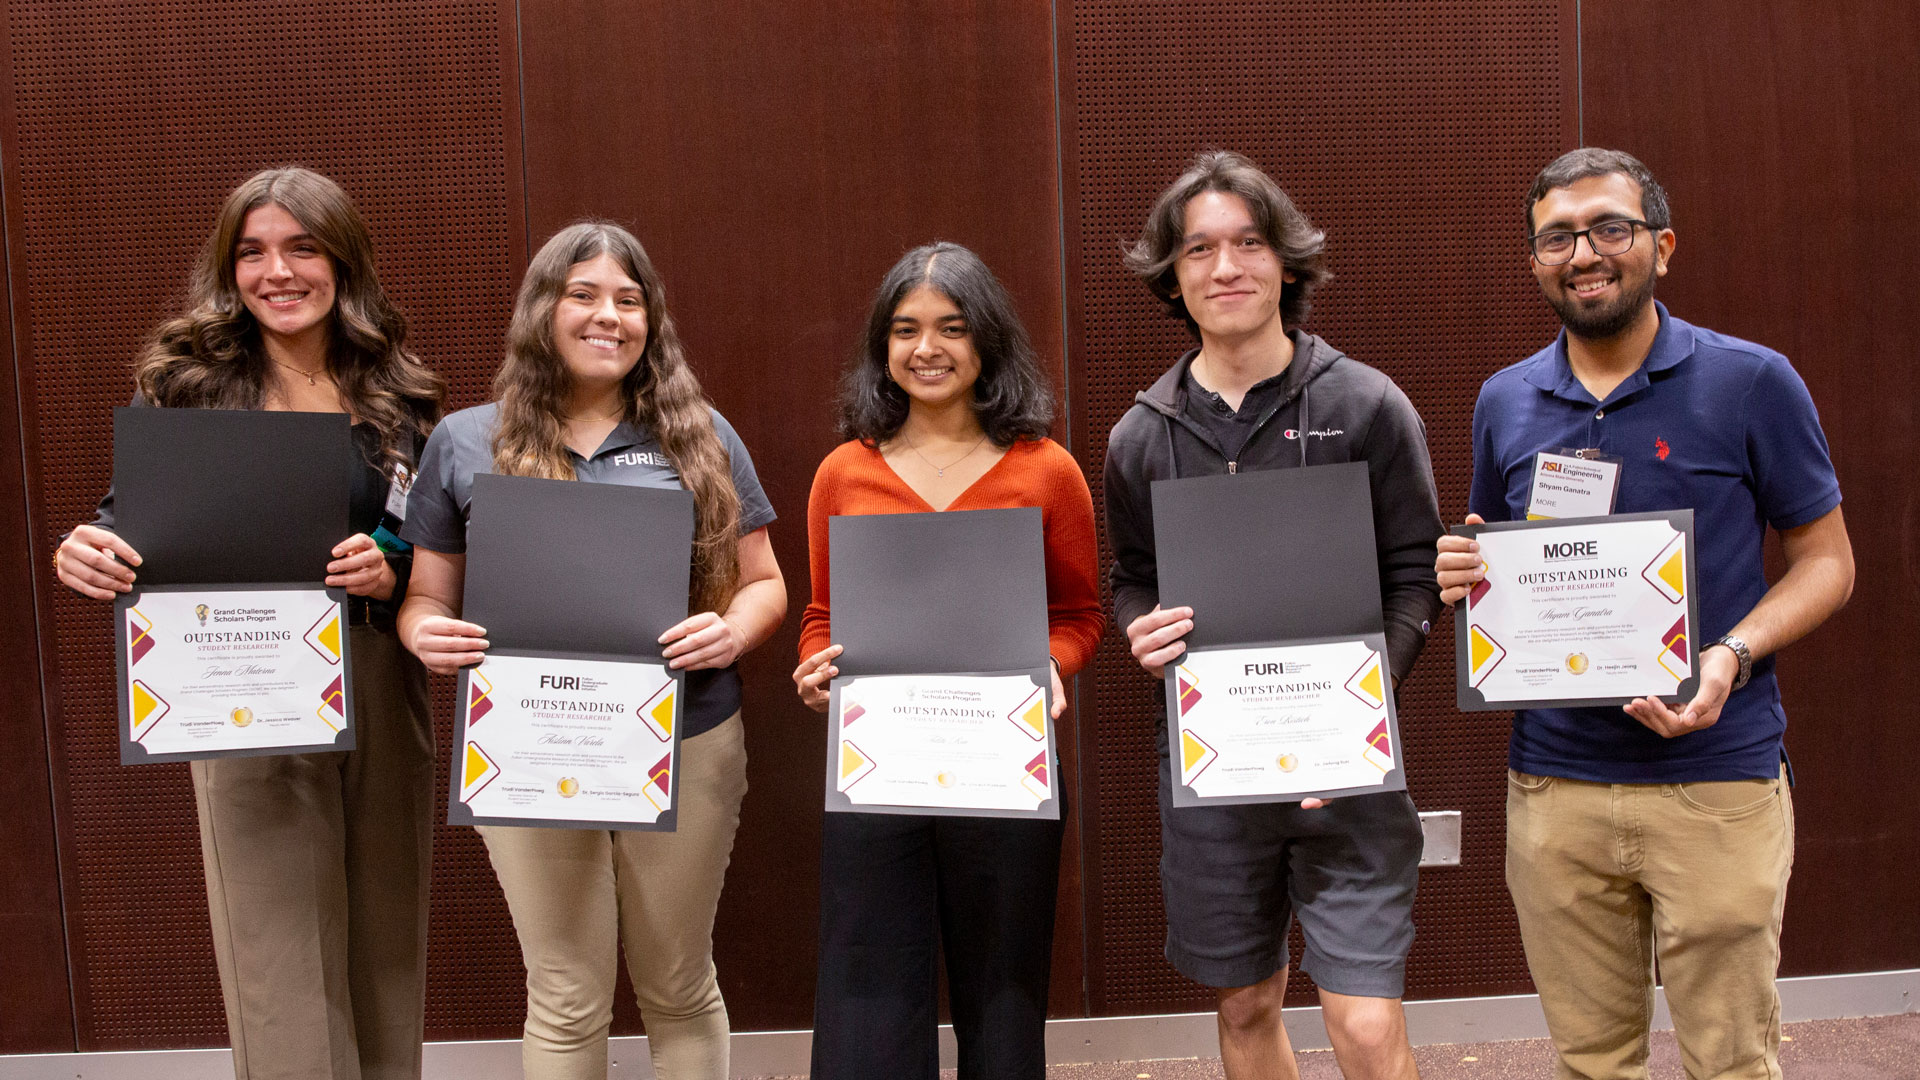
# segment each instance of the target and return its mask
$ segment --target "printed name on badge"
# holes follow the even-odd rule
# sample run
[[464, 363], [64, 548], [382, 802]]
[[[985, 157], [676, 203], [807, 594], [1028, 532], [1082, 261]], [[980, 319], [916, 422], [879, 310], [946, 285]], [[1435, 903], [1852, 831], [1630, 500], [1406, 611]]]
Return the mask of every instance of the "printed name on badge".
[[1526, 517], [1530, 520], [1604, 516], [1613, 513], [1622, 465], [1620, 458], [1588, 450], [1541, 451], [1535, 455], [1531, 491]]

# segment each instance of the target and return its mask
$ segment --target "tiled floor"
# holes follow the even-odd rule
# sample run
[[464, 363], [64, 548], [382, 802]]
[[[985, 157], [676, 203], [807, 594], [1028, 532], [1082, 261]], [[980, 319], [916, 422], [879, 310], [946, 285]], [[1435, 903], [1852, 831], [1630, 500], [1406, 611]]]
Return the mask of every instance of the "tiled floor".
[[[1920, 1080], [1920, 1013], [1852, 1020], [1814, 1021], [1786, 1025], [1781, 1057], [1782, 1070], [1790, 1080]], [[1544, 1039], [1483, 1044], [1438, 1045], [1415, 1048], [1422, 1080], [1552, 1080], [1554, 1055]], [[1225, 1080], [1218, 1058], [1058, 1066], [1048, 1069], [1048, 1080]], [[1651, 1065], [1652, 1080], [1686, 1080], [1671, 1032], [1655, 1034]], [[1301, 1080], [1341, 1080], [1342, 1075], [1330, 1051], [1297, 1054]], [[949, 1069], [942, 1080], [952, 1080], [956, 1074]]]

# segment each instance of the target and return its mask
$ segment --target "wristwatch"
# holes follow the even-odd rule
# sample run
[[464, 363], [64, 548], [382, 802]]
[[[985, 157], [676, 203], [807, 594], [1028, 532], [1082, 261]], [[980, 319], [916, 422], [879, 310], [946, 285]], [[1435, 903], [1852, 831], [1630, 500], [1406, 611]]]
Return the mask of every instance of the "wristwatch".
[[1750, 648], [1746, 642], [1738, 637], [1728, 634], [1711, 643], [1709, 647], [1716, 645], [1728, 647], [1738, 659], [1738, 672], [1729, 689], [1729, 693], [1739, 690], [1749, 682], [1752, 672], [1752, 656]]

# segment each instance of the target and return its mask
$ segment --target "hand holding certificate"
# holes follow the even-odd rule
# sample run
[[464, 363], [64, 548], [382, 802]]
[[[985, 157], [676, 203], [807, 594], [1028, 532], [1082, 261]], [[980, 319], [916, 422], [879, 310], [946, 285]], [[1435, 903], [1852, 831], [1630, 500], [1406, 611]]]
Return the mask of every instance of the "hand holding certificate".
[[1040, 511], [1035, 507], [917, 514], [841, 516], [830, 519], [833, 639], [845, 649], [836, 663], [842, 674], [831, 682], [827, 806], [828, 811], [1058, 818], [1047, 650], [1047, 607]]
[[[660, 656], [659, 633], [685, 618], [694, 520], [692, 495], [683, 491], [488, 475], [475, 476], [462, 608], [466, 619], [486, 627], [490, 646], [480, 664], [459, 671], [456, 748], [448, 823], [671, 831], [676, 826], [683, 677]], [[566, 521], [572, 542], [554, 543], [554, 521]], [[576, 538], [606, 538], [605, 545]]]
[[1641, 697], [1689, 698], [1697, 691], [1697, 613], [1691, 510], [1570, 519], [1459, 526], [1453, 532], [1477, 540], [1485, 574], [1457, 608], [1456, 643], [1460, 707], [1463, 711], [1543, 707], [1623, 705]]
[[1162, 607], [1187, 606], [1195, 611], [1186, 655], [1166, 671], [1174, 806], [1283, 801], [1405, 789], [1397, 723], [1385, 646], [1367, 470], [1362, 462], [1153, 483], [1153, 509]]
[[115, 530], [143, 558], [133, 588], [114, 602], [122, 764], [353, 749], [352, 676], [344, 592], [324, 586], [330, 549], [346, 534], [352, 454], [348, 418], [343, 414], [123, 407], [115, 415]]

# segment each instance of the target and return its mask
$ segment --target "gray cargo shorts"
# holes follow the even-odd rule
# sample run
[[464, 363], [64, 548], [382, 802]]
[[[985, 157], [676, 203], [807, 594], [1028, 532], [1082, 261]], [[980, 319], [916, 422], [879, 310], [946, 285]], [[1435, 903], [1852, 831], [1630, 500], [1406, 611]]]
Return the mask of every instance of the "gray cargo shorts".
[[1159, 735], [1162, 838], [1161, 878], [1168, 928], [1164, 955], [1179, 972], [1201, 984], [1224, 989], [1258, 984], [1289, 964], [1287, 935], [1290, 918], [1298, 915], [1306, 947], [1298, 964], [1320, 988], [1345, 995], [1397, 998], [1403, 995], [1406, 958], [1415, 935], [1411, 918], [1423, 840], [1417, 813], [1406, 792], [1385, 792], [1336, 799], [1317, 810], [1304, 810], [1296, 803], [1244, 804], [1174, 808], [1171, 803], [1171, 774], [1164, 723]]

